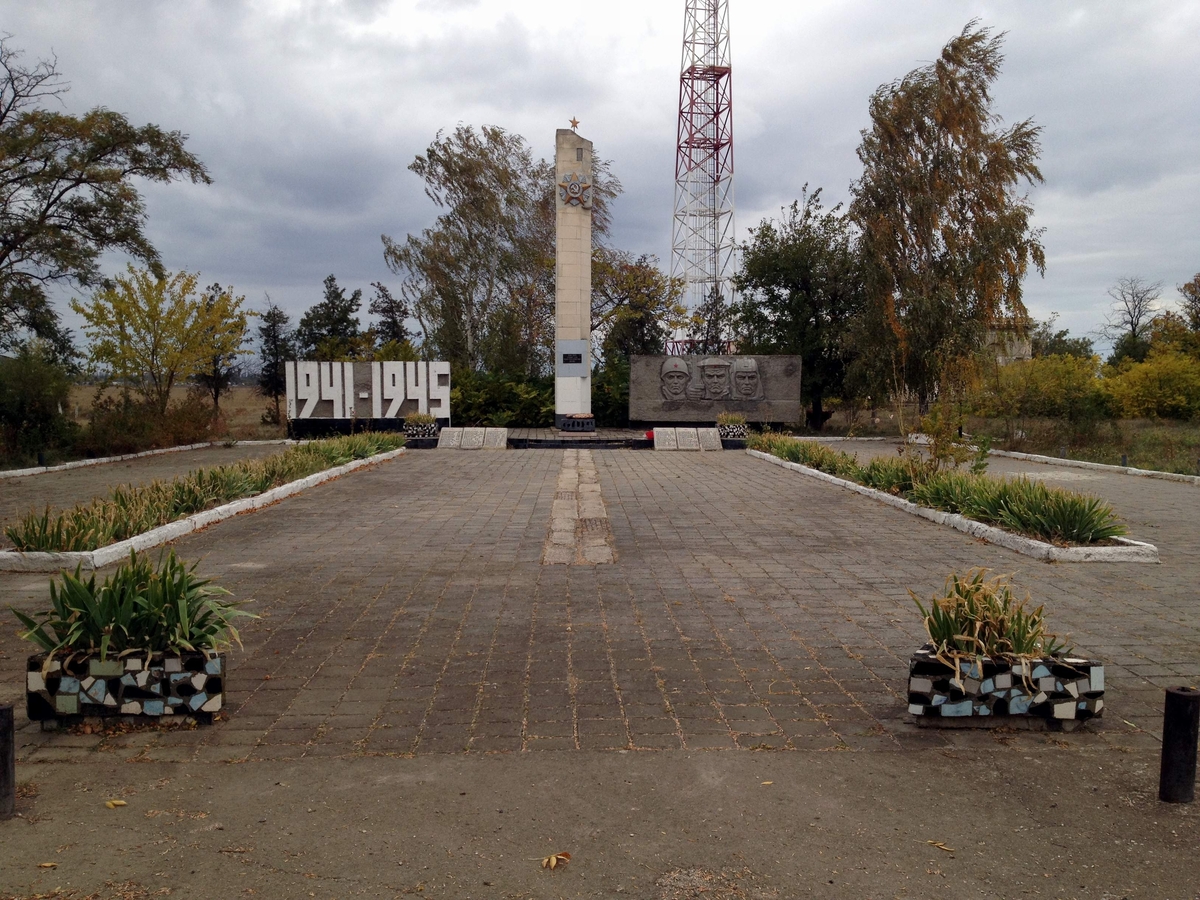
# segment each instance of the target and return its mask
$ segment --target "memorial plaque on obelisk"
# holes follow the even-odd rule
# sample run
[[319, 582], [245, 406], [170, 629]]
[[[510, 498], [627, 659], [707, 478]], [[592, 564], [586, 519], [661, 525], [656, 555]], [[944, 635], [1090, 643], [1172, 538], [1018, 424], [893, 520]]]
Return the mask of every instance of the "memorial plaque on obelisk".
[[591, 415], [591, 378], [590, 335], [592, 212], [592, 143], [569, 128], [556, 131], [556, 294], [555, 317], [555, 426], [562, 431], [594, 431], [594, 419]]

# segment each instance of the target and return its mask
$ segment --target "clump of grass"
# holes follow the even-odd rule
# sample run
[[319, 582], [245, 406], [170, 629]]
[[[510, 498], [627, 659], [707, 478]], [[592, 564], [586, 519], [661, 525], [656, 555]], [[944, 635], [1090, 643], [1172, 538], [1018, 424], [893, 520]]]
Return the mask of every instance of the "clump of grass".
[[943, 595], [931, 597], [928, 609], [914, 592], [908, 591], [921, 612], [928, 636], [939, 658], [954, 666], [957, 658], [986, 656], [998, 660], [1017, 661], [1046, 656], [1059, 656], [1069, 651], [1067, 645], [1047, 629], [1042, 605], [1031, 609], [1029, 595], [1019, 601], [1013, 593], [1009, 576], [987, 577], [989, 569], [973, 568], [964, 576], [953, 573], [948, 577]]
[[878, 458], [861, 467], [855, 457], [814, 442], [797, 440], [785, 435], [770, 433], [751, 437], [748, 447], [848, 480], [900, 496], [919, 505], [950, 512], [1036, 538], [1058, 544], [1090, 544], [1109, 540], [1127, 533], [1127, 527], [1119, 521], [1111, 505], [1098, 498], [1051, 487], [1028, 478], [1003, 479], [953, 470], [934, 471], [909, 457]]
[[745, 414], [734, 412], [722, 412], [717, 415], [716, 421], [718, 426], [722, 426], [745, 425], [747, 421]]
[[912, 488], [907, 497], [914, 503], [963, 515], [976, 520], [1062, 544], [1085, 544], [1105, 541], [1127, 533], [1127, 527], [1118, 521], [1111, 506], [1098, 498], [1047, 486], [1041, 482], [1022, 477], [1017, 479], [997, 479], [957, 472], [939, 472]]
[[12, 610], [26, 630], [19, 635], [49, 654], [98, 652], [101, 660], [131, 652], [214, 651], [241, 641], [233, 621], [240, 617], [258, 618], [238, 608], [241, 604], [222, 599], [230, 592], [196, 576], [194, 563], [190, 568], [177, 559], [172, 549], [155, 567], [149, 560], [134, 553], [97, 587], [95, 574], [84, 581], [78, 568], [73, 575], [64, 572], [61, 584], [50, 582], [51, 607], [32, 616]]
[[246, 460], [226, 466], [197, 470], [170, 482], [157, 481], [144, 485], [125, 485], [114, 488], [109, 497], [61, 511], [30, 512], [19, 523], [4, 530], [18, 551], [64, 552], [93, 550], [233, 500], [259, 494], [265, 490], [348, 462], [396, 449], [405, 443], [402, 435], [366, 433], [305, 443], [261, 460]]

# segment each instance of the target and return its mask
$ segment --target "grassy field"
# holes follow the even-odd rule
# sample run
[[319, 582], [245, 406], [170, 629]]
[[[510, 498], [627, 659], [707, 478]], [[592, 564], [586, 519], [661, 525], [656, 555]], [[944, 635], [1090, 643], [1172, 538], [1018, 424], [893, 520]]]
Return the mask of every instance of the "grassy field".
[[[232, 388], [230, 392], [221, 398], [221, 412], [222, 420], [216, 437], [240, 440], [254, 440], [280, 438], [285, 436], [285, 426], [262, 425], [261, 417], [269, 401], [258, 393], [256, 389], [247, 386]], [[77, 385], [72, 388], [70, 396], [70, 413], [82, 425], [87, 425], [91, 405], [98, 389], [93, 386]], [[177, 388], [172, 390], [172, 401], [181, 400], [187, 395], [189, 388]], [[120, 388], [108, 388], [103, 392], [105, 396], [120, 397]]]

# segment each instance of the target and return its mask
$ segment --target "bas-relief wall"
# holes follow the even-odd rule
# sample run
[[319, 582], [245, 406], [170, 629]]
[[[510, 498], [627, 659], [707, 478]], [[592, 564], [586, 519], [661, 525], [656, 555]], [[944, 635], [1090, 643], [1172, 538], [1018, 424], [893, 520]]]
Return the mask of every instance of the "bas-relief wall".
[[801, 361], [799, 356], [633, 356], [631, 360], [630, 420], [645, 422], [694, 422], [713, 423], [720, 412], [740, 412], [751, 422], [798, 422], [802, 417], [800, 389]]
[[292, 361], [285, 364], [287, 401], [287, 418], [292, 419], [377, 419], [402, 418], [415, 412], [428, 413], [440, 419], [450, 419], [450, 365], [446, 361], [416, 362], [338, 362]]

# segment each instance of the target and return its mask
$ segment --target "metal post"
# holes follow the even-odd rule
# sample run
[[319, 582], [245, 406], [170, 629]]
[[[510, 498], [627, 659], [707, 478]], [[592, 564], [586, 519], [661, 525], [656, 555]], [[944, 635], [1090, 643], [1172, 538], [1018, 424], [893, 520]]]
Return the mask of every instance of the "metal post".
[[1067, 455], [1067, 449], [1065, 445], [1060, 448], [1060, 458], [1066, 459]]
[[1124, 467], [1128, 467], [1128, 458], [1126, 454], [1122, 454], [1120, 466]]
[[1165, 802], [1184, 803], [1193, 801], [1195, 793], [1198, 730], [1200, 730], [1200, 690], [1188, 687], [1170, 687], [1166, 689], [1161, 760], [1159, 798]]
[[15, 813], [16, 784], [15, 771], [14, 709], [12, 705], [0, 705], [0, 820], [11, 818]]

